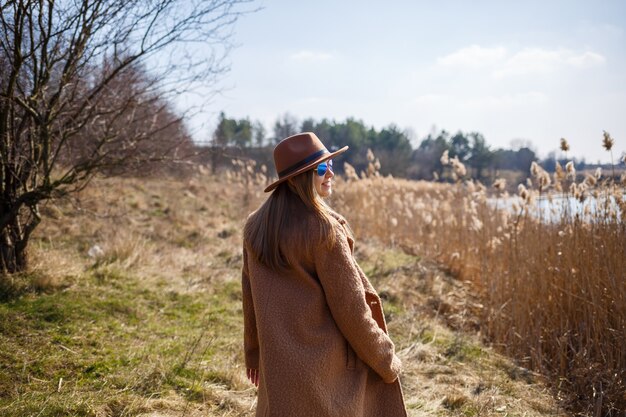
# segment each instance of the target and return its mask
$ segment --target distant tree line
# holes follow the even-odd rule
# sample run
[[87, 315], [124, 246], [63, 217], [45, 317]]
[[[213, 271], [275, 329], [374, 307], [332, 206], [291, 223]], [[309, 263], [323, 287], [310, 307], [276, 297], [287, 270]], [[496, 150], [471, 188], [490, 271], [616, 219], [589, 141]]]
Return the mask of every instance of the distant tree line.
[[[362, 121], [350, 118], [340, 122], [323, 119], [319, 121], [309, 118], [299, 122], [294, 116], [287, 114], [280, 116], [275, 122], [271, 132], [267, 132], [260, 122], [253, 122], [249, 119], [232, 119], [221, 113], [211, 141], [212, 146], [225, 152], [245, 155], [265, 164], [271, 164], [271, 152], [274, 145], [284, 138], [301, 131], [311, 131], [317, 134], [332, 151], [348, 144], [351, 150], [342, 156], [341, 160], [350, 164], [359, 172], [367, 170], [367, 150], [371, 149], [380, 162], [380, 174], [404, 178], [447, 181], [452, 180], [449, 170], [441, 161], [441, 157], [446, 150], [450, 158], [456, 158], [467, 167], [467, 177], [489, 183], [504, 171], [516, 172], [519, 178], [528, 175], [532, 161], [537, 162], [549, 172], [554, 172], [557, 160], [564, 166], [567, 160], [556, 158], [556, 153], [550, 153], [547, 158], [540, 160], [528, 141], [518, 140], [512, 141], [510, 149], [492, 148], [480, 132], [459, 132], [452, 134], [445, 130], [431, 133], [417, 143], [410, 133], [392, 124], [379, 130], [366, 125]], [[577, 169], [585, 169], [585, 161], [575, 161]], [[338, 172], [342, 172], [342, 162], [336, 166]], [[214, 153], [213, 165], [217, 164]]]

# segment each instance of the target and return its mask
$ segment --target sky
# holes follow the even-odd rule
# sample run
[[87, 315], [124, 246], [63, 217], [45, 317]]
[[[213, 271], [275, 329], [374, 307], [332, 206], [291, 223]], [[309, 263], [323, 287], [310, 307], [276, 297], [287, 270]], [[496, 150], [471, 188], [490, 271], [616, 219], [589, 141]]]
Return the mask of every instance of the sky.
[[563, 136], [571, 143], [569, 157], [585, 158], [587, 162], [610, 162], [610, 154], [601, 147], [604, 129], [615, 139], [614, 156], [616, 160], [626, 149], [626, 1], [592, 0], [458, 1], [384, 1], [324, 0], [311, 1], [265, 0], [255, 3], [263, 9], [242, 17], [236, 24], [233, 40], [237, 45], [230, 55], [231, 70], [221, 81], [222, 92], [213, 98], [208, 111], [191, 121], [195, 140], [209, 140], [221, 110], [230, 118], [260, 120], [270, 134], [277, 118], [287, 113], [299, 119], [312, 118], [318, 121], [324, 118], [340, 122], [352, 117], [378, 129], [394, 124], [410, 133], [415, 146], [430, 133], [444, 129], [449, 132], [481, 132], [492, 148], [512, 148], [527, 143], [543, 158], [553, 150], [560, 158], [559, 141]]

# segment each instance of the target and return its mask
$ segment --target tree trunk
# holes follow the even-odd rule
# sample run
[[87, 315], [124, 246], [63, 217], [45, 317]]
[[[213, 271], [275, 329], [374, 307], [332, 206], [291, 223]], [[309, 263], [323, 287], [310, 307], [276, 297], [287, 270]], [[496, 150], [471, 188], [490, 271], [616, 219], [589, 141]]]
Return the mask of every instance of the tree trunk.
[[0, 273], [6, 275], [26, 271], [28, 267], [28, 253], [27, 249], [30, 233], [35, 228], [39, 221], [32, 222], [26, 226], [22, 225], [19, 218], [16, 218], [0, 232]]
[[28, 266], [28, 250], [27, 252], [28, 241], [19, 235], [20, 230], [18, 230], [12, 225], [7, 227], [2, 232], [2, 238], [0, 241], [0, 271], [4, 274], [11, 274], [25, 271]]

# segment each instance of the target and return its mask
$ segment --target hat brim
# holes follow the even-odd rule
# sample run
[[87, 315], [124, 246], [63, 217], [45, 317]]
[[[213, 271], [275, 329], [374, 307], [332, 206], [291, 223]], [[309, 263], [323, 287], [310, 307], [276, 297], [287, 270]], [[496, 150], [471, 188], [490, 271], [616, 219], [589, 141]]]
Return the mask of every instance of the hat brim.
[[276, 187], [290, 178], [300, 174], [312, 168], [318, 164], [322, 162], [335, 157], [348, 150], [349, 146], [346, 146], [334, 152], [328, 154], [324, 154], [297, 170], [290, 174], [280, 178], [265, 188], [264, 192], [269, 192], [275, 189]]

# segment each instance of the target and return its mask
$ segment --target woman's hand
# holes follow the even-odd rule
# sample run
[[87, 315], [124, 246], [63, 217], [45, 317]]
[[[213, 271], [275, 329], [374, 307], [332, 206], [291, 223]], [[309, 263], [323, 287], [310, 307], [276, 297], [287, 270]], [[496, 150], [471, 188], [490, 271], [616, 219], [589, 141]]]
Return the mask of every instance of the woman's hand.
[[247, 377], [250, 381], [252, 383], [258, 388], [260, 375], [259, 370], [250, 368], [249, 367], [246, 371]]

